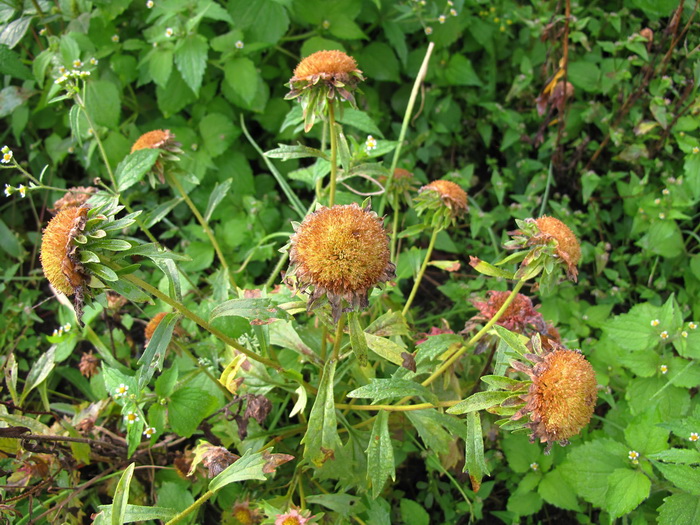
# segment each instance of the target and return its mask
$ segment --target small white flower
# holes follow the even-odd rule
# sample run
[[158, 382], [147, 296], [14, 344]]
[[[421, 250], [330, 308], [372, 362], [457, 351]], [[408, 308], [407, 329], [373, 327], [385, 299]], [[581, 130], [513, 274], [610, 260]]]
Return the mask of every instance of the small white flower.
[[114, 397], [117, 398], [126, 396], [128, 392], [129, 386], [122, 383], [122, 384], [119, 385], [115, 391]]
[[700, 435], [696, 432], [692, 432], [690, 435], [689, 440], [695, 442], [699, 440], [700, 439]]
[[322, 24], [323, 29], [327, 29], [326, 30], [330, 28], [331, 24], [329, 20], [324, 20], [322, 23]]
[[665, 213], [659, 213], [658, 217], [662, 220], [666, 218]]
[[14, 188], [11, 186], [7, 184], [5, 184], [4, 193], [6, 197], [10, 197], [14, 191]]
[[669, 335], [667, 331], [662, 331], [660, 335], [660, 338], [664, 340], [668, 339]]
[[451, 10], [450, 8], [450, 15], [452, 16], [456, 16], [458, 15], [458, 11], [457, 13], [456, 9], [452, 8]]
[[143, 435], [147, 438], [151, 438], [156, 432], [156, 429], [153, 427], [148, 427], [143, 431]]
[[131, 411], [127, 413], [127, 414], [124, 418], [126, 423], [128, 424], [132, 424], [140, 420], [138, 414], [135, 413]]
[[22, 184], [20, 184], [17, 189], [19, 192], [22, 198], [23, 198], [26, 196], [26, 192], [27, 188]]
[[70, 146], [67, 148], [67, 152], [70, 154], [73, 154], [75, 152], [75, 148], [74, 146]]
[[193, 143], [190, 147], [191, 147], [192, 151], [197, 151], [199, 146], [198, 145], [197, 143]]
[[91, 136], [94, 134], [94, 129], [92, 128], [88, 128], [87, 133], [90, 137]]
[[39, 35], [42, 36], [44, 36], [46, 34], [47, 30], [45, 27], [43, 28], [39, 31]]
[[668, 366], [664, 364], [661, 364], [659, 368], [661, 373], [665, 375], [668, 371]]
[[54, 329], [52, 333], [52, 336], [55, 337], [59, 335], [60, 335], [60, 334], [58, 329]]
[[688, 333], [687, 331], [683, 331], [682, 330], [681, 335], [683, 338], [687, 338], [688, 337]]
[[154, 48], [158, 47], [158, 42], [154, 41], [152, 45]]
[[118, 35], [117, 36], [116, 34], [111, 37], [112, 42], [117, 43], [118, 43], [120, 39]]
[[13, 153], [8, 146], [4, 146], [1, 151], [3, 156], [0, 162], [5, 163], [5, 164], [10, 163], [13, 157]]
[[662, 191], [662, 194], [665, 195], [665, 196], [670, 194], [670, 191], [666, 188], [665, 187]]
[[99, 60], [97, 58], [93, 57], [90, 60], [90, 64], [94, 66], [96, 66], [99, 62]]
[[657, 319], [655, 319], [650, 322], [651, 326], [654, 327], [658, 326], [660, 323], [661, 322]]
[[700, 153], [700, 148], [696, 146], [695, 148], [694, 146], [692, 150], [693, 154], [697, 154]]
[[146, 6], [148, 9], [152, 9], [154, 6], [155, 5], [153, 0], [149, 0], [146, 2]]
[[72, 326], [70, 323], [67, 323], [62, 326], [62, 327], [65, 332], [69, 332], [71, 330]]
[[631, 450], [628, 454], [628, 458], [631, 460], [637, 460], [639, 459], [640, 455], [637, 451]]
[[539, 466], [537, 462], [534, 462], [529, 465], [532, 470], [537, 471], [539, 468]]
[[661, 199], [660, 198], [656, 198], [654, 201], [654, 202], [655, 205], [659, 205], [661, 203]]
[[693, 322], [689, 322], [689, 324], [688, 325], [691, 330], [695, 330], [697, 328], [697, 324]]
[[431, 35], [433, 31], [432, 27], [429, 26], [424, 29], [426, 35]]
[[372, 135], [368, 135], [368, 136], [365, 143], [365, 148], [367, 152], [369, 152], [377, 148], [377, 142], [376, 140]]
[[174, 32], [172, 28], [168, 27], [167, 29], [166, 27], [165, 35], [168, 39], [169, 38], [173, 36]]
[[438, 20], [440, 24], [444, 24], [446, 20], [446, 16], [444, 15], [440, 15], [438, 19]]
[[237, 42], [236, 40], [235, 47], [238, 49], [243, 49], [244, 47], [244, 42], [240, 40], [238, 40]]
[[79, 68], [83, 67], [84, 64], [83, 63], [80, 59], [77, 59], [72, 62], [73, 68], [79, 69]]

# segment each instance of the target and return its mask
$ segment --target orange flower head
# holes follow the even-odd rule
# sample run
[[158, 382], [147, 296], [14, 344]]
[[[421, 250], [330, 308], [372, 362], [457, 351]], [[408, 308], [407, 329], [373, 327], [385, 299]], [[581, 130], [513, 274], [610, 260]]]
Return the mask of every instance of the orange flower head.
[[175, 143], [175, 135], [170, 132], [170, 130], [154, 130], [142, 134], [133, 145], [131, 149], [131, 153], [144, 149], [158, 149], [173, 150], [173, 148], [179, 148], [179, 144]]
[[70, 207], [61, 209], [58, 214], [51, 219], [44, 231], [42, 238], [40, 257], [43, 270], [46, 277], [54, 288], [68, 296], [73, 295], [77, 291], [81, 292], [86, 280], [85, 272], [77, 253], [77, 245], [73, 242], [76, 236], [82, 233], [85, 227], [87, 213], [89, 209], [86, 205], [79, 207]]
[[447, 180], [436, 180], [424, 186], [419, 189], [419, 197], [416, 209], [420, 214], [426, 209], [439, 210], [440, 206], [446, 207], [449, 213], [449, 219], [453, 220], [461, 216], [468, 211], [467, 194], [458, 184]]
[[568, 444], [568, 439], [578, 434], [589, 422], [593, 414], [597, 398], [597, 381], [594, 369], [580, 352], [567, 349], [555, 343], [553, 349], [540, 356], [527, 354], [535, 363], [532, 368], [526, 368], [522, 365], [515, 368], [528, 374], [532, 380], [528, 393], [523, 398], [526, 402], [525, 406], [512, 417], [515, 421], [526, 415], [530, 416], [531, 441], [548, 442], [547, 453], [555, 441], [563, 445]]
[[50, 211], [57, 214], [62, 208], [79, 207], [85, 204], [88, 199], [95, 193], [97, 192], [97, 188], [93, 187], [81, 187], [74, 187], [69, 189], [64, 196], [57, 200]]
[[297, 228], [290, 241], [290, 269], [285, 280], [304, 292], [309, 286], [314, 286], [309, 301], [309, 310], [319, 298], [326, 294], [336, 320], [340, 319], [342, 299], [346, 301], [355, 309], [368, 306], [368, 292], [375, 286], [395, 278], [395, 267], [390, 261], [389, 240], [380, 218], [368, 208], [362, 209], [356, 204], [334, 206], [330, 208], [323, 207], [307, 216]]
[[556, 249], [557, 256], [565, 263], [569, 277], [576, 280], [578, 270], [576, 268], [581, 258], [581, 248], [578, 240], [572, 231], [561, 221], [553, 217], [543, 216], [534, 221], [540, 231], [540, 235], [533, 238], [533, 243], [545, 243], [551, 240], [555, 240], [557, 244]]
[[328, 50], [315, 52], [302, 60], [297, 66], [294, 71], [293, 81], [303, 80], [315, 82], [317, 78], [338, 80], [345, 81], [349, 80], [350, 76], [357, 73], [362, 73], [358, 69], [356, 60], [352, 57], [341, 51], [335, 50]]
[[[534, 307], [531, 300], [527, 296], [518, 293], [502, 315], [496, 323], [512, 331], [523, 333], [529, 325], [537, 327], [547, 326], [542, 316]], [[479, 314], [471, 319], [471, 321], [489, 321], [500, 309], [510, 295], [510, 292], [504, 291], [488, 291], [489, 297], [487, 301], [471, 300], [472, 304], [479, 310]]]
[[153, 334], [160, 323], [167, 313], [168, 312], [159, 312], [149, 321], [145, 328], [144, 333], [145, 340], [148, 342], [152, 338]]

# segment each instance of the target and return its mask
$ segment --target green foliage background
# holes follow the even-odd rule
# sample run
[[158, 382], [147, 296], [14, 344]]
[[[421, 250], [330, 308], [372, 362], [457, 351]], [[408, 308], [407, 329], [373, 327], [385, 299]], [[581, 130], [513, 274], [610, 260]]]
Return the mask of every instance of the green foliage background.
[[[479, 275], [468, 267], [469, 254], [490, 262], [504, 255], [502, 245], [517, 220], [548, 213], [566, 222], [581, 240], [583, 255], [578, 284], [565, 282], [535, 300], [570, 348], [581, 348], [593, 365], [602, 388], [594, 420], [571, 445], [546, 456], [522, 435], [501, 432], [488, 414], [483, 418], [488, 476], [476, 494], [463, 473], [464, 420], [436, 410], [414, 412], [353, 431], [355, 413], [333, 409], [333, 383], [297, 350], [319, 346], [320, 328], [300, 313], [298, 325], [254, 326], [241, 314], [217, 318], [211, 324], [254, 351], [266, 353], [268, 343], [288, 376], [281, 377], [255, 362], [246, 383], [252, 393], [269, 396], [274, 408], [264, 426], [251, 420], [248, 438], [238, 439], [235, 425], [217, 412], [229, 401], [200, 369], [217, 378], [233, 355], [214, 338], [194, 337], [187, 345], [198, 365], [178, 351], [138, 401], [109, 399], [120, 384], [142, 391], [132, 371], [141, 352], [143, 322], [164, 308], [163, 302], [129, 304], [115, 323], [103, 298], [86, 311], [85, 326], [52, 336], [54, 329], [75, 320], [51, 296], [37, 259], [41, 233], [60, 191], [31, 191], [24, 200], [16, 193], [0, 203], [0, 347], [5, 379], [0, 427], [26, 426], [35, 434], [78, 433], [75, 427], [91, 409], [100, 423], [125, 436], [120, 410], [139, 410], [144, 418], [129, 439], [129, 452], [138, 445], [145, 419], [158, 430], [152, 442], [174, 435], [185, 448], [203, 435], [243, 454], [276, 440], [276, 451], [301, 456], [299, 425], [314, 413], [289, 418], [301, 377], [314, 385], [344, 433], [306, 437], [331, 446], [342, 469], [282, 466], [269, 481], [226, 485], [198, 519], [215, 520], [246, 494], [271, 516], [284, 510], [301, 484], [308, 506], [334, 523], [441, 523], [545, 521], [611, 522], [621, 517], [635, 523], [692, 524], [700, 512], [700, 448], [690, 435], [700, 432], [700, 329], [700, 158], [700, 62], [697, 2], [661, 0], [586, 2], [437, 1], [337, 0], [156, 0], [152, 9], [139, 0], [40, 0], [0, 4], [0, 140], [23, 166], [48, 186], [62, 188], [110, 180], [93, 135], [99, 135], [112, 170], [118, 167], [142, 132], [169, 128], [182, 145], [182, 183], [198, 210], [203, 210], [223, 251], [241, 289], [261, 288], [272, 272], [293, 222], [301, 218], [267, 166], [271, 161], [306, 209], [324, 169], [306, 159], [265, 160], [244, 134], [244, 126], [262, 151], [298, 142], [315, 147], [325, 140], [320, 124], [303, 136], [299, 106], [284, 99], [287, 82], [300, 58], [322, 49], [341, 49], [355, 57], [364, 75], [358, 110], [347, 109], [341, 118], [354, 158], [390, 164], [412, 86], [430, 41], [436, 45], [399, 162], [423, 184], [447, 176], [470, 193], [469, 217], [438, 236], [434, 259], [461, 261], [462, 269], [450, 273], [431, 267], [406, 328], [393, 322], [391, 335], [412, 350], [418, 333], [446, 323], [457, 333], [476, 311], [468, 299], [508, 284]], [[206, 319], [220, 303], [237, 296], [217, 269], [215, 250], [181, 198], [143, 173], [123, 186], [123, 197], [167, 248], [190, 259], [180, 265], [183, 303]], [[0, 436], [0, 493], [23, 517], [0, 505], [10, 523], [28, 523], [29, 500], [35, 515], [54, 508], [67, 522], [80, 522], [76, 501], [87, 515], [114, 499], [116, 478], [105, 478], [108, 496], [91, 487], [63, 508], [60, 489], [76, 487], [107, 468], [78, 442], [70, 447], [74, 469], [51, 464], [51, 482], [59, 497], [41, 491], [12, 503], [11, 474], [37, 462], [10, 437]], [[171, 470], [158, 470], [150, 477], [131, 477], [131, 503], [181, 511], [208, 489], [206, 480], [184, 481]], [[399, 310], [426, 249], [424, 235], [403, 240], [396, 283], [375, 302], [372, 321], [384, 310]], [[84, 98], [95, 129], [81, 116], [71, 119], [71, 100], [52, 101], [62, 90], [54, 81], [78, 59], [91, 71]], [[466, 396], [476, 385], [486, 356], [472, 355], [451, 385], [436, 386], [431, 394], [442, 400]], [[536, 102], [565, 59], [573, 95], [559, 106]], [[335, 400], [375, 378], [349, 366], [338, 371]], [[102, 373], [87, 381], [76, 368], [80, 352], [93, 349], [106, 361]], [[461, 337], [440, 334], [423, 345], [435, 357]], [[149, 265], [148, 283], [168, 294], [171, 281]], [[3, 184], [28, 184], [18, 171], [2, 170]], [[410, 207], [401, 219], [404, 229], [421, 222]], [[338, 203], [361, 202], [361, 198], [341, 187]], [[388, 378], [395, 370], [383, 362], [375, 376]], [[368, 134], [379, 140], [376, 151], [364, 150]], [[294, 300], [285, 291], [270, 304]], [[184, 331], [196, 334], [195, 323], [183, 321]], [[35, 470], [26, 483], [38, 483]]]

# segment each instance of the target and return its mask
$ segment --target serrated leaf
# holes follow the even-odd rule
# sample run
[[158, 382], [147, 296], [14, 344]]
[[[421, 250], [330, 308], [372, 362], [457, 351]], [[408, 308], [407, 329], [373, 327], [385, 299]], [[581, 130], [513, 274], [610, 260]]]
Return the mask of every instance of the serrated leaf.
[[212, 479], [209, 484], [209, 490], [215, 492], [232, 483], [251, 479], [264, 480], [266, 479], [263, 469], [267, 462], [262, 452], [253, 453], [250, 448], [241, 457], [219, 474]]
[[213, 309], [211, 313], [210, 319], [213, 320], [219, 317], [234, 316], [243, 317], [255, 324], [264, 324], [268, 321], [276, 319], [289, 319], [291, 318], [287, 312], [278, 306], [274, 304], [272, 300], [268, 298], [244, 298], [226, 301]]
[[484, 475], [488, 475], [489, 471], [485, 462], [484, 451], [483, 435], [480, 416], [479, 412], [469, 412], [466, 417], [467, 427], [467, 436], [465, 440], [465, 462], [463, 471], [469, 474], [473, 492], [478, 492]]
[[342, 445], [338, 432], [334, 400], [334, 378], [336, 363], [332, 358], [326, 364], [324, 368], [316, 399], [310, 413], [306, 433], [301, 441], [305, 446], [303, 457], [319, 467], [329, 460], [334, 458], [335, 451]]
[[576, 494], [557, 468], [546, 473], [538, 485], [537, 490], [540, 495], [547, 503], [563, 509], [574, 511], [580, 511], [580, 506], [577, 499]]
[[354, 398], [366, 398], [375, 401], [412, 396], [419, 396], [431, 402], [437, 401], [437, 397], [426, 387], [413, 381], [398, 378], [380, 379], [375, 378], [368, 384], [358, 388], [347, 394], [347, 397]]
[[[123, 523], [127, 523], [142, 522], [152, 520], [158, 520], [167, 521], [173, 518], [177, 514], [177, 510], [169, 508], [161, 507], [143, 506], [139, 505], [127, 504], [123, 519]], [[93, 525], [106, 525], [111, 524], [113, 505], [100, 505], [98, 508], [100, 512], [95, 518]]]
[[216, 399], [203, 390], [195, 387], [184, 387], [177, 390], [170, 396], [170, 400], [168, 404], [168, 420], [172, 431], [183, 437], [189, 437], [194, 433], [201, 422], [208, 414], [211, 409], [212, 403], [216, 403]]
[[663, 462], [685, 464], [700, 464], [700, 451], [687, 449], [672, 448], [648, 455], [649, 459], [655, 459]]
[[664, 498], [664, 502], [659, 508], [658, 525], [668, 525], [691, 524], [700, 522], [700, 498], [690, 494], [681, 494], [673, 494]]
[[606, 496], [605, 509], [615, 518], [628, 514], [644, 501], [649, 495], [651, 487], [651, 482], [645, 474], [638, 470], [634, 470], [627, 468], [620, 468], [614, 470], [608, 478], [608, 488]]
[[679, 488], [697, 496], [700, 495], [700, 467], [695, 467], [687, 465], [654, 462], [654, 466], [670, 481]]
[[369, 444], [366, 451], [367, 455], [367, 479], [371, 482], [372, 490], [372, 498], [376, 499], [381, 493], [387, 478], [396, 479], [395, 472], [394, 454], [388, 427], [389, 412], [382, 410], [377, 415], [371, 431]]
[[255, 98], [258, 90], [259, 74], [253, 61], [245, 57], [235, 58], [226, 63], [224, 69], [225, 81], [237, 95], [241, 97], [246, 104], [251, 104]]
[[208, 46], [206, 38], [199, 34], [190, 34], [180, 41], [175, 51], [174, 58], [175, 64], [183, 79], [189, 88], [197, 95], [202, 84], [205, 69], [207, 64]]
[[507, 344], [510, 349], [522, 356], [529, 352], [525, 344], [527, 338], [519, 334], [515, 334], [504, 327], [497, 324], [492, 327], [497, 333], [499, 338]]
[[117, 191], [121, 192], [141, 181], [147, 172], [150, 171], [161, 153], [159, 149], [142, 149], [128, 155], [117, 167], [115, 173], [115, 177], [117, 184]]

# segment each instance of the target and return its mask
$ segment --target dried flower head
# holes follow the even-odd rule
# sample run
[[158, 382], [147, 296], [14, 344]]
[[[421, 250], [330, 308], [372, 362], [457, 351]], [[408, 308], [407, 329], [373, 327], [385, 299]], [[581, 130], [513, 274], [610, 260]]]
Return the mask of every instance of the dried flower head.
[[314, 286], [308, 304], [310, 310], [319, 298], [326, 295], [331, 306], [334, 319], [338, 320], [342, 312], [342, 299], [355, 309], [367, 307], [369, 291], [375, 286], [395, 278], [395, 266], [390, 261], [389, 240], [380, 218], [368, 208], [362, 209], [356, 204], [334, 206], [330, 208], [323, 207], [307, 216], [303, 222], [297, 226], [290, 242], [290, 269], [284, 281], [304, 291], [310, 286]]
[[224, 522], [232, 525], [255, 525], [260, 522], [261, 518], [257, 509], [251, 509], [249, 499], [242, 500], [235, 503], [232, 510], [230, 519], [222, 517], [222, 521], [227, 520]]
[[576, 280], [578, 270], [576, 269], [581, 257], [581, 251], [579, 241], [571, 230], [561, 221], [553, 217], [543, 216], [534, 220], [540, 231], [540, 235], [533, 238], [532, 242], [537, 243], [545, 243], [551, 240], [556, 241], [556, 255], [567, 265], [567, 274], [572, 280]]
[[55, 201], [53, 207], [50, 211], [55, 214], [64, 208], [73, 207], [79, 207], [85, 204], [88, 199], [95, 193], [97, 192], [97, 188], [93, 187], [84, 187], [80, 186], [71, 188], [59, 199]]
[[154, 165], [153, 171], [158, 175], [160, 182], [165, 183], [164, 174], [164, 166], [163, 161], [167, 160], [171, 160], [175, 161], [179, 160], [176, 155], [184, 152], [180, 149], [181, 144], [175, 140], [175, 135], [168, 130], [153, 130], [140, 136], [131, 148], [131, 153], [145, 149], [159, 149], [165, 151], [158, 159]]
[[[442, 214], [442, 228], [446, 228], [451, 223], [468, 211], [467, 194], [459, 185], [453, 182], [445, 180], [436, 180], [420, 188], [418, 197], [416, 199], [416, 205], [415, 210], [421, 216], [425, 211], [430, 210], [437, 214]], [[436, 224], [436, 220], [429, 215], [429, 219], [432, 224]]]
[[515, 368], [529, 375], [532, 381], [527, 394], [521, 397], [527, 404], [510, 419], [517, 420], [526, 415], [530, 416], [531, 441], [548, 442], [547, 453], [554, 442], [558, 442], [563, 446], [568, 443], [568, 439], [576, 435], [590, 422], [597, 399], [597, 381], [594, 369], [580, 352], [567, 349], [560, 345], [555, 345], [553, 349], [541, 355], [526, 354], [535, 364], [530, 368], [518, 362], [512, 363]]
[[305, 128], [306, 133], [313, 127], [315, 115], [323, 117], [326, 105], [340, 99], [348, 101], [351, 105], [355, 107], [355, 99], [353, 93], [358, 83], [364, 79], [354, 58], [341, 51], [333, 50], [316, 52], [303, 59], [296, 67], [293, 75], [288, 84], [290, 91], [284, 99], [292, 99], [300, 97], [304, 114]]
[[[528, 326], [534, 326], [538, 332], [542, 332], [546, 327], [546, 323], [541, 315], [534, 307], [531, 300], [527, 296], [518, 293], [499, 319], [496, 324], [503, 326], [509, 330], [523, 334]], [[471, 300], [472, 303], [480, 312], [470, 320], [474, 321], [489, 321], [501, 308], [510, 295], [509, 291], [489, 291], [487, 301]]]
[[160, 323], [167, 313], [168, 312], [159, 312], [149, 321], [144, 330], [144, 337], [146, 342], [150, 341], [156, 329]]
[[84, 352], [79, 363], [78, 367], [81, 374], [88, 379], [98, 373], [98, 369], [99, 359], [91, 352]]
[[77, 245], [73, 242], [76, 236], [82, 233], [85, 227], [88, 207], [82, 206], [80, 207], [64, 208], [50, 221], [43, 233], [40, 257], [43, 270], [46, 277], [54, 288], [68, 296], [75, 294], [81, 295], [83, 287], [86, 281], [86, 275], [77, 253]]

